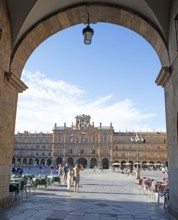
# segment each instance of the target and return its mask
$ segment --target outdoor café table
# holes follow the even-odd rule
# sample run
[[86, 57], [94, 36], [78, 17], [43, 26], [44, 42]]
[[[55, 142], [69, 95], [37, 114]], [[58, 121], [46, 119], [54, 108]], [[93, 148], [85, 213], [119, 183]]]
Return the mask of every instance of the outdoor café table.
[[51, 175], [47, 176], [47, 179], [48, 185], [54, 184], [54, 182], [56, 182], [60, 183], [60, 177], [57, 175]]
[[23, 178], [19, 177], [13, 177], [10, 179], [10, 183], [16, 184], [18, 186], [18, 190], [19, 192], [21, 185], [22, 180], [23, 182]]
[[33, 177], [32, 180], [34, 182], [36, 182], [37, 186], [41, 186], [39, 187], [44, 186], [45, 186], [46, 189], [47, 185], [47, 177], [45, 176], [39, 176], [37, 177]]

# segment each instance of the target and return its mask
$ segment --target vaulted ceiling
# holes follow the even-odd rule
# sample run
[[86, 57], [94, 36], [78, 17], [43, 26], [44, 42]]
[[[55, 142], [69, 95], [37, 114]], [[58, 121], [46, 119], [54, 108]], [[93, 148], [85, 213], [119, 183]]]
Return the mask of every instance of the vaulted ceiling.
[[27, 1], [21, 0], [7, 0], [7, 6], [10, 18], [11, 24], [12, 38], [13, 48], [20, 41], [22, 37], [37, 24], [42, 21], [54, 14], [67, 9], [77, 6], [81, 4], [95, 4], [93, 3], [102, 4], [111, 4], [116, 7], [123, 8], [144, 18], [151, 24], [162, 34], [163, 38], [167, 41], [168, 31], [168, 27], [169, 9], [171, 2], [170, 0], [97, 0], [97, 2], [93, 0], [84, 1], [80, 0], [25, 0]]

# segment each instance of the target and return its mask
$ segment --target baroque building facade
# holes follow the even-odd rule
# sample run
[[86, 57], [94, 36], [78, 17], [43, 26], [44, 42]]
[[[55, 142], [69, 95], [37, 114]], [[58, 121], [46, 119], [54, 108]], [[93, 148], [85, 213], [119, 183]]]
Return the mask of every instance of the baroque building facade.
[[[62, 127], [55, 124], [52, 133], [33, 133], [25, 131], [24, 133], [17, 133], [15, 136], [15, 143], [12, 163], [17, 163], [25, 165], [43, 165], [48, 166], [69, 163], [67, 164], [73, 165], [78, 162], [87, 168], [92, 168], [95, 166], [106, 169], [110, 168], [113, 163], [118, 163], [121, 165], [128, 163], [136, 167], [137, 161], [143, 166], [153, 165], [157, 165], [161, 164], [167, 166], [167, 146], [166, 142], [167, 136], [166, 132], [115, 132], [111, 122], [109, 126], [103, 126], [101, 122], [98, 127], [95, 126], [93, 121], [91, 124], [91, 116], [82, 114], [75, 117], [75, 123], [72, 123], [72, 126], [68, 127], [65, 122]], [[141, 135], [145, 140], [142, 142], [131, 142], [131, 138], [137, 134]]]

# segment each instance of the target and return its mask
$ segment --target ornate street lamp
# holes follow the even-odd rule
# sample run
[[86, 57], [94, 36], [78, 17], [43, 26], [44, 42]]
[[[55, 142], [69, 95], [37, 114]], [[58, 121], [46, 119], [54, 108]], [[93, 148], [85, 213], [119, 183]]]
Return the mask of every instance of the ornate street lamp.
[[87, 26], [83, 29], [82, 33], [84, 37], [84, 43], [87, 45], [91, 44], [93, 33], [94, 35], [94, 31], [90, 26], [89, 13], [88, 14]]
[[145, 141], [143, 137], [144, 136], [139, 135], [141, 134], [136, 134], [135, 136], [131, 136], [131, 142], [135, 142], [137, 145], [137, 162], [136, 175], [136, 179], [140, 179], [140, 175], [139, 160], [139, 144], [140, 142], [144, 142]]

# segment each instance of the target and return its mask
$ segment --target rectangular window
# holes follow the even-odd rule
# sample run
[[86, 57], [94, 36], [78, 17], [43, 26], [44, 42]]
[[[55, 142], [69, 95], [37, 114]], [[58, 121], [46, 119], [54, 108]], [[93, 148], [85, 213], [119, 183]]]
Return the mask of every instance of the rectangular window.
[[96, 143], [96, 137], [92, 137], [92, 143]]

